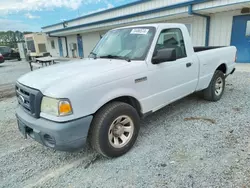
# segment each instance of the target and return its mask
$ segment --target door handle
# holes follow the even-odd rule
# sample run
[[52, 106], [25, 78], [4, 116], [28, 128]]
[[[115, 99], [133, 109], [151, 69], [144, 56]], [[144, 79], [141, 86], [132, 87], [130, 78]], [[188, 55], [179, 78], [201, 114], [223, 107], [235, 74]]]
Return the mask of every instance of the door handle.
[[188, 62], [190, 63], [186, 63], [186, 67], [188, 67], [192, 66], [192, 63]]

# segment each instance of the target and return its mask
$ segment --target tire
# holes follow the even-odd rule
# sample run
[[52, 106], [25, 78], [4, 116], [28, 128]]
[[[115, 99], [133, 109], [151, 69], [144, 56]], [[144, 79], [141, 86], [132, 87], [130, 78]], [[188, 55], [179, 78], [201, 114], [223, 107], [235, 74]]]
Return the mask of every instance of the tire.
[[21, 58], [18, 58], [18, 61], [21, 61]]
[[205, 100], [212, 101], [216, 102], [216, 101], [220, 100], [224, 92], [225, 84], [225, 76], [223, 72], [219, 70], [216, 70], [210, 83], [208, 87], [203, 91], [203, 95]]
[[[139, 132], [140, 126], [140, 119], [138, 114], [135, 108], [128, 104], [121, 102], [111, 102], [106, 105], [99, 110], [95, 115], [93, 120], [91, 124], [89, 135], [89, 140], [92, 147], [94, 149], [99, 153], [104, 156], [109, 158], [118, 157], [124, 154], [130, 150], [134, 144], [137, 138]], [[124, 125], [120, 124], [124, 122]], [[126, 131], [130, 129], [130, 132]], [[123, 139], [125, 135], [126, 139]]]

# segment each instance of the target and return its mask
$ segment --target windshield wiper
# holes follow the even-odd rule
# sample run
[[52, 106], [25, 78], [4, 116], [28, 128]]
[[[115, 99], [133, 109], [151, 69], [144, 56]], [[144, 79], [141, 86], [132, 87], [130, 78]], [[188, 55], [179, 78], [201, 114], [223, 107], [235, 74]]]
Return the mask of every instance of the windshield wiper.
[[97, 58], [97, 54], [93, 52], [90, 52], [90, 56], [91, 55], [95, 56], [92, 58], [96, 59]]
[[123, 56], [111, 55], [103, 55], [105, 56], [101, 56], [98, 58], [103, 58], [116, 59], [121, 59], [125, 60], [129, 62], [131, 61], [131, 59]]

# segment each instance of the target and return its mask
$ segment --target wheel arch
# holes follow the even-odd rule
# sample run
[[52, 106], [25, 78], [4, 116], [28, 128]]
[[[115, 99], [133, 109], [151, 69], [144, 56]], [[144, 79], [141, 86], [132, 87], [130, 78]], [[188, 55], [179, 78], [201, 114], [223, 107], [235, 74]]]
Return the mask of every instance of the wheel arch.
[[226, 63], [221, 63], [216, 69], [216, 70], [220, 70], [221, 71], [225, 74], [227, 73], [227, 67]]
[[119, 102], [123, 102], [128, 104], [135, 108], [140, 117], [144, 116], [143, 115], [142, 111], [142, 107], [139, 101], [139, 100], [132, 96], [128, 95], [124, 95], [122, 96], [116, 97], [112, 99], [110, 99], [107, 101], [101, 106], [97, 109], [95, 113], [107, 104], [115, 101]]

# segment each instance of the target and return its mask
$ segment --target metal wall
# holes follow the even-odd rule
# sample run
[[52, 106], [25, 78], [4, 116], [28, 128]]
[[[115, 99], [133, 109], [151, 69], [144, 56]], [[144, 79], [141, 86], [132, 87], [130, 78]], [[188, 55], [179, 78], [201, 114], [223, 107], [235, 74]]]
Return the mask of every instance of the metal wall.
[[231, 39], [231, 35], [233, 19], [233, 16], [237, 15], [241, 15], [239, 10], [235, 10], [237, 11], [231, 11], [213, 14], [211, 16], [210, 36], [210, 40], [209, 45], [212, 46], [226, 46], [230, 45]]
[[[67, 23], [67, 27], [69, 27], [87, 23], [89, 23], [101, 20], [105, 20], [110, 18], [114, 18], [140, 12], [146, 11], [158, 8], [162, 8], [161, 7], [170, 5], [178, 3], [184, 2], [187, 0], [153, 0], [149, 1], [145, 1], [144, 3], [137, 4], [123, 8], [119, 9], [116, 9], [112, 11], [102, 13], [84, 18], [80, 19], [76, 19]], [[63, 25], [61, 24], [53, 26], [52, 26], [48, 28], [44, 28], [43, 31], [46, 32], [63, 28]], [[177, 9], [173, 12], [176, 14], [180, 12], [182, 12], [181, 11]], [[138, 19], [134, 18], [134, 21]]]
[[175, 20], [166, 21], [169, 23], [176, 23], [191, 24], [191, 31], [190, 35], [192, 39], [193, 45], [196, 46], [204, 46], [205, 44], [205, 30], [206, 22], [205, 18], [196, 16], [190, 16], [190, 17], [178, 19], [173, 19]]
[[99, 32], [96, 32], [92, 33], [87, 33], [82, 35], [83, 46], [84, 52], [84, 57], [88, 57], [88, 56], [95, 46], [100, 39], [100, 34]]
[[[78, 53], [77, 39], [77, 35], [69, 35], [71, 36], [67, 36], [68, 48], [69, 53], [69, 57], [73, 57], [73, 53], [76, 58], [77, 57], [79, 56]], [[76, 51], [75, 49], [72, 53], [71, 47], [70, 49], [70, 44], [71, 44], [74, 43], [76, 44]]]
[[[88, 23], [96, 21], [108, 19], [131, 14], [145, 11], [153, 9], [159, 8], [173, 4], [187, 1], [185, 0], [154, 0], [152, 1], [147, 1], [144, 3], [139, 4], [127, 7], [109, 12], [104, 13], [93, 16], [70, 22], [68, 25], [69, 27], [85, 23]], [[177, 9], [175, 13], [178, 13]]]
[[[100, 33], [104, 34], [103, 33], [105, 32], [91, 32], [93, 33], [89, 33], [79, 34], [82, 36], [83, 48], [84, 56], [85, 58], [88, 57], [88, 56], [95, 46], [100, 39]], [[73, 58], [73, 54], [71, 49], [70, 46], [71, 43], [76, 43], [77, 45], [77, 35], [69, 35], [68, 37], [67, 35], [68, 49], [68, 53], [70, 58]], [[50, 48], [49, 49], [52, 56], [59, 56], [58, 38], [53, 38], [55, 41], [55, 49], [51, 49], [51, 46], [50, 41], [53, 39], [49, 38], [48, 39], [48, 46], [50, 46]], [[66, 55], [66, 46], [64, 38], [62, 38], [63, 50], [63, 54], [65, 58]], [[78, 49], [78, 45], [76, 49], [74, 52], [75, 57], [79, 57]]]
[[[50, 37], [52, 38], [47, 38], [47, 41], [48, 53], [49, 51], [52, 56], [57, 56], [55, 57], [60, 56], [59, 52], [58, 39], [59, 38], [54, 37]], [[55, 48], [54, 50], [51, 46], [51, 41], [54, 40]]]
[[249, 0], [212, 0], [214, 1], [209, 1], [205, 3], [197, 4], [193, 6], [194, 10], [207, 9], [207, 8], [220, 7], [232, 4], [233, 5], [235, 5], [241, 3], [249, 3]]

